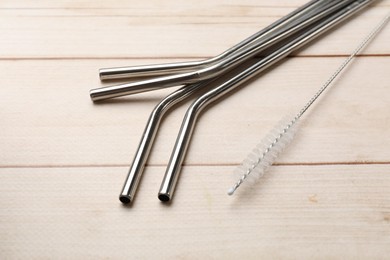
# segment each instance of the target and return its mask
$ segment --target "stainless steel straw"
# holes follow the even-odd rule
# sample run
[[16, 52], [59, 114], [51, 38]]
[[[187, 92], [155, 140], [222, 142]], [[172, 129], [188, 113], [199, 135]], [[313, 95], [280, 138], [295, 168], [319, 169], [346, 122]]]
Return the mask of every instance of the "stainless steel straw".
[[229, 188], [227, 194], [231, 197], [235, 192], [242, 184], [259, 180], [268, 170], [273, 164], [277, 158], [293, 140], [294, 137], [299, 128], [299, 122], [301, 118], [323, 93], [330, 87], [332, 83], [347, 67], [355, 58], [368, 44], [386, 25], [390, 19], [390, 12], [363, 40], [352, 53], [336, 70], [330, 77], [315, 93], [294, 116], [289, 116], [287, 120], [284, 120], [278, 123], [261, 142], [252, 151], [237, 169], [234, 174], [239, 176], [237, 180], [231, 188]]
[[316, 22], [352, 2], [354, 0], [344, 0], [317, 13], [302, 21], [297, 22], [287, 26], [270, 35], [267, 36], [257, 42], [240, 51], [238, 51], [222, 61], [215, 64], [209, 67], [191, 72], [188, 72], [161, 77], [135, 82], [113, 86], [104, 87], [96, 89], [92, 89], [90, 92], [91, 99], [95, 101], [128, 95], [158, 89], [175, 86], [183, 84], [189, 84], [194, 83], [220, 75], [226, 72], [241, 63], [253, 57], [272, 44], [276, 44], [302, 29], [306, 28]]
[[119, 197], [120, 201], [125, 204], [132, 202], [133, 200], [147, 160], [162, 118], [169, 109], [178, 103], [182, 101], [204, 86], [206, 86], [209, 82], [205, 80], [204, 82], [193, 84], [187, 87], [182, 87], [166, 97], [158, 104], [156, 106], [151, 113], [145, 128], [136, 153]]
[[253, 43], [261, 37], [263, 37], [267, 34], [271, 33], [277, 29], [303, 16], [316, 8], [338, 1], [320, 0], [313, 0], [273, 23], [260, 31], [256, 33], [220, 54], [211, 58], [199, 61], [192, 61], [149, 65], [134, 66], [126, 67], [104, 68], [99, 70], [99, 75], [101, 80], [119, 79], [126, 78], [152, 76], [171, 74], [181, 72], [187, 72], [206, 67], [217, 62], [221, 61], [240, 49]]
[[[140, 143], [124, 184], [121, 192], [119, 196], [120, 201], [124, 203], [129, 203], [133, 200], [147, 160], [157, 131], [162, 118], [166, 112], [173, 106], [188, 97], [196, 91], [201, 88], [208, 85], [208, 84], [215, 79], [210, 79], [198, 83], [185, 86], [174, 92], [165, 98], [155, 107], [150, 116], [141, 139]], [[299, 16], [306, 15], [305, 13], [301, 13]], [[266, 34], [267, 30], [263, 30]]]
[[346, 19], [374, 1], [375, 0], [361, 0], [355, 2], [342, 10], [330, 16], [306, 32], [291, 41], [287, 44], [232, 78], [215, 88], [207, 92], [193, 102], [187, 111], [178, 136], [162, 183], [157, 197], [162, 201], [171, 201], [181, 168], [195, 124], [200, 111], [210, 104], [252, 77], [279, 61], [286, 56], [304, 45], [311, 40], [317, 37], [323, 33]]

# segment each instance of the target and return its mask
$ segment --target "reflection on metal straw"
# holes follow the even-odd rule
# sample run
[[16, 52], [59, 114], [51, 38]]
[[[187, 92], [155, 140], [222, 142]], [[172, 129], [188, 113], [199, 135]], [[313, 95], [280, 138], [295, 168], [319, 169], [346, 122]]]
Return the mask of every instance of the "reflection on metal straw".
[[101, 80], [106, 80], [124, 78], [158, 76], [169, 74], [192, 71], [198, 69], [204, 68], [210, 65], [223, 60], [235, 52], [265, 36], [266, 35], [271, 33], [277, 29], [301, 17], [315, 9], [324, 5], [324, 3], [328, 4], [333, 1], [323, 0], [313, 0], [280, 19], [267, 27], [244, 40], [220, 54], [212, 58], [204, 60], [175, 63], [171, 63], [150, 65], [146, 65], [126, 67], [104, 68], [99, 70], [99, 75]]
[[125, 204], [132, 202], [133, 200], [147, 160], [162, 118], [167, 111], [176, 104], [184, 100], [199, 89], [208, 84], [208, 81], [191, 85], [187, 87], [183, 87], [164, 98], [154, 109], [151, 114], [147, 123], [138, 148], [127, 177], [119, 197], [120, 201]]
[[[155, 107], [150, 116], [146, 126], [138, 148], [136, 154], [121, 192], [119, 198], [122, 203], [130, 203], [134, 198], [136, 190], [140, 180], [154, 140], [157, 131], [161, 120], [165, 113], [173, 106], [186, 98], [199, 89], [209, 84], [209, 83], [215, 79], [213, 78], [201, 82], [183, 87], [166, 97]], [[295, 19], [305, 19], [308, 13], [296, 11], [292, 13], [296, 15]], [[265, 33], [273, 30], [274, 28], [269, 27], [265, 30]], [[317, 6], [312, 4], [319, 2], [320, 1], [311, 1], [312, 7]], [[287, 19], [280, 19], [283, 21], [287, 21]], [[288, 17], [292, 17], [292, 15], [288, 15]], [[284, 24], [280, 22], [278, 25]], [[261, 36], [260, 34], [256, 34], [257, 36]], [[304, 8], [300, 8], [302, 11]]]
[[375, 0], [361, 0], [354, 3], [333, 15], [327, 18], [303, 34], [258, 62], [237, 75], [233, 77], [219, 86], [209, 91], [194, 101], [187, 111], [178, 136], [162, 183], [157, 197], [162, 201], [169, 201], [172, 199], [181, 168], [186, 152], [199, 112], [212, 102], [218, 99], [244, 82], [248, 80], [258, 73], [274, 64], [292, 52], [304, 45], [309, 41], [315, 38], [347, 18]]
[[301, 20], [282, 28], [244, 49], [236, 52], [222, 61], [205, 68], [196, 71], [183, 73], [141, 81], [113, 86], [104, 87], [96, 89], [92, 89], [90, 92], [91, 99], [95, 101], [117, 97], [139, 93], [152, 90], [175, 86], [182, 84], [190, 84], [221, 75], [239, 64], [250, 59], [255, 56], [260, 52], [271, 46], [280, 42], [293, 34], [298, 32], [303, 29], [308, 27], [323, 18], [340, 9], [351, 2], [354, 2], [351, 0], [345, 0], [331, 6], [313, 14], [308, 18], [301, 21]]

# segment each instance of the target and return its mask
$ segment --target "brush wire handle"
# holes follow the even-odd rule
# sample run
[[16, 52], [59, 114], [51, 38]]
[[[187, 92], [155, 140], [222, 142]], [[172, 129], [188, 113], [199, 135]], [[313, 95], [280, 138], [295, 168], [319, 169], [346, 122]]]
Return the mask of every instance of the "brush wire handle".
[[237, 182], [227, 192], [228, 195], [233, 195], [236, 190], [244, 183], [249, 183], [252, 179], [252, 183], [262, 177], [278, 156], [292, 140], [297, 130], [296, 123], [308, 109], [331, 84], [344, 70], [347, 66], [361, 51], [386, 25], [390, 19], [390, 14], [388, 14], [379, 24], [375, 29], [370, 32], [352, 53], [338, 68], [318, 91], [313, 96], [297, 114], [293, 119], [282, 127], [278, 126], [265, 138], [261, 144], [256, 147], [236, 170], [240, 176]]
[[226, 94], [245, 82], [252, 78], [257, 74], [273, 65], [287, 56], [292, 52], [303, 46], [336, 25], [343, 21], [370, 4], [374, 0], [361, 0], [326, 18], [316, 25], [290, 41], [270, 54], [221, 84], [208, 91], [194, 101], [187, 111], [183, 121], [169, 162], [157, 197], [162, 201], [171, 201], [179, 176], [184, 158], [198, 117], [201, 111], [209, 105], [221, 98]]

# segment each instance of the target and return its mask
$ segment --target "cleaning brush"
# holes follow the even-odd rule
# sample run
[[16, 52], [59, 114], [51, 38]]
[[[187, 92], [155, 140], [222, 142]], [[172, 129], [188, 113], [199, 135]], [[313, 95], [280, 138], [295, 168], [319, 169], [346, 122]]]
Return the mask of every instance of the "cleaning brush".
[[298, 125], [299, 120], [308, 109], [328, 87], [356, 56], [386, 25], [390, 18], [390, 14], [389, 13], [370, 34], [366, 37], [364, 39], [352, 53], [340, 66], [325, 83], [305, 105], [296, 115], [287, 120], [283, 120], [264, 138], [260, 144], [256, 146], [243, 162], [236, 170], [236, 172], [239, 176], [238, 181], [227, 191], [228, 195], [233, 195], [236, 190], [244, 183], [253, 183], [263, 176], [276, 159], [278, 156], [293, 139], [295, 134], [298, 129]]

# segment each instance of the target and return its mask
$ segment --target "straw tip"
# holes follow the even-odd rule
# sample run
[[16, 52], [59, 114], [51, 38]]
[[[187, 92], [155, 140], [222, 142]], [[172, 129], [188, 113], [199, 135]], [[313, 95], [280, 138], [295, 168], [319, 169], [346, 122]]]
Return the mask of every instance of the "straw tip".
[[95, 89], [91, 89], [89, 92], [90, 97], [92, 101], [96, 101], [97, 100], [96, 97], [97, 97]]
[[98, 89], [94, 88], [96, 89], [91, 89], [89, 92], [90, 97], [93, 102], [99, 101], [105, 99], [105, 96], [101, 94], [101, 93], [100, 89]]
[[106, 80], [111, 79], [110, 74], [111, 76], [110, 71], [109, 69], [101, 68], [103, 69], [99, 69], [99, 77], [101, 81], [105, 81]]
[[167, 194], [162, 193], [158, 194], [158, 199], [163, 202], [169, 202], [170, 200], [170, 196]]
[[120, 194], [119, 199], [123, 204], [129, 204], [131, 201], [131, 197], [127, 195], [121, 195]]
[[234, 187], [230, 187], [232, 188], [228, 189], [227, 193], [229, 196], [233, 195], [235, 191]]

